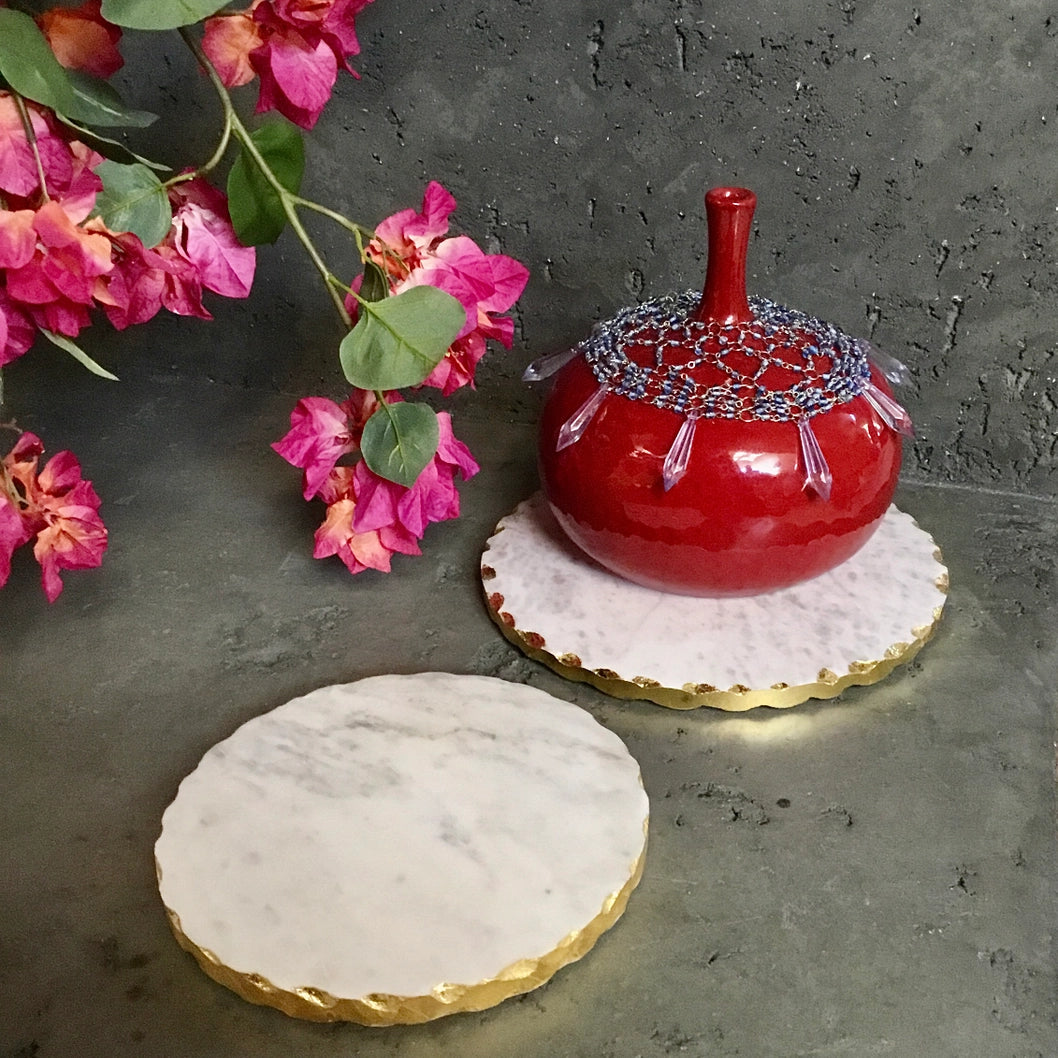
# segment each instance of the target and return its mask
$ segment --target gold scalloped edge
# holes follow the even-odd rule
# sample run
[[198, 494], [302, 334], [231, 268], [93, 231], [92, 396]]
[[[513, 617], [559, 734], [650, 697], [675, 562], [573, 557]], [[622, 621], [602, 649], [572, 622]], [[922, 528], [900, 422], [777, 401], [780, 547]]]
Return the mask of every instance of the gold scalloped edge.
[[[531, 991], [547, 982], [559, 969], [582, 958], [624, 913], [630, 896], [641, 879], [645, 862], [649, 817], [643, 821], [644, 845], [631, 867], [628, 881], [604, 900], [600, 912], [583, 928], [571, 931], [553, 950], [539, 957], [521, 959], [501, 970], [494, 978], [471, 984], [440, 983], [428, 995], [412, 996], [373, 993], [357, 998], [339, 998], [312, 986], [289, 990], [275, 985], [262, 975], [238, 970], [224, 964], [213, 952], [200, 946], [185, 934], [177, 912], [165, 907], [169, 925], [180, 947], [192, 955], [206, 975], [252, 1004], [273, 1007], [294, 1018], [319, 1022], [347, 1021], [374, 1027], [422, 1023], [455, 1013], [485, 1010], [511, 997]], [[156, 860], [156, 869], [160, 883], [162, 869]]]
[[[735, 712], [761, 707], [790, 708], [811, 699], [831, 699], [852, 686], [868, 685], [881, 681], [895, 669], [911, 660], [932, 637], [942, 615], [944, 601], [934, 608], [930, 623], [911, 629], [911, 641], [891, 644], [881, 659], [852, 661], [842, 676], [826, 668], [820, 670], [816, 682], [794, 685], [779, 682], [766, 689], [753, 689], [740, 684], [726, 690], [704, 683], [686, 684], [681, 688], [666, 687], [649, 677], [637, 676], [627, 679], [610, 669], [587, 669], [576, 655], [564, 654], [557, 656], [547, 651], [544, 637], [535, 632], [518, 630], [513, 614], [501, 609], [503, 597], [485, 587], [484, 594], [487, 610], [505, 637], [527, 655], [568, 679], [589, 684], [611, 696], [631, 700], [646, 700], [668, 708], [683, 710], [706, 707]], [[931, 540], [933, 547], [932, 557], [942, 566], [934, 580], [934, 586], [943, 597], [949, 593], [949, 572], [945, 566], [941, 549]], [[482, 566], [482, 582], [493, 579], [496, 573], [490, 567]]]

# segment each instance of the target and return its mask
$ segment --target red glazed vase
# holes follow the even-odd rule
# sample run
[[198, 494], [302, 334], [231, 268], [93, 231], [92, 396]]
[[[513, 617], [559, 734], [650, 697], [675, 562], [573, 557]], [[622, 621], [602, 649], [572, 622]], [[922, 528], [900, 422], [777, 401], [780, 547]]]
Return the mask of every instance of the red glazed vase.
[[867, 361], [866, 347], [822, 322], [746, 294], [745, 264], [756, 195], [742, 188], [715, 188], [705, 196], [710, 246], [703, 294], [661, 299], [640, 311], [629, 310], [597, 328], [557, 375], [543, 409], [538, 439], [542, 487], [561, 527], [582, 550], [618, 575], [656, 590], [701, 596], [753, 595], [787, 587], [829, 570], [852, 556], [874, 532], [890, 503], [901, 465], [901, 434], [908, 425], [880, 370]]

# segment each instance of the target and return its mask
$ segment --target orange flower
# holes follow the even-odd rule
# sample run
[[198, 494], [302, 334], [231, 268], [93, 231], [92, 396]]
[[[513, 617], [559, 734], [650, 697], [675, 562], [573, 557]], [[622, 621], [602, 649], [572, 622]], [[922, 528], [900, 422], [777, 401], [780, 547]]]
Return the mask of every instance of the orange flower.
[[224, 84], [228, 87], [236, 87], [251, 82], [256, 75], [249, 58], [251, 52], [262, 46], [264, 40], [251, 14], [252, 8], [247, 11], [213, 17], [206, 21], [202, 46]]
[[80, 70], [104, 79], [109, 77], [123, 66], [123, 59], [117, 47], [122, 30], [101, 18], [101, 0], [86, 0], [81, 6], [76, 8], [54, 8], [40, 15], [37, 21], [59, 63], [66, 68]]

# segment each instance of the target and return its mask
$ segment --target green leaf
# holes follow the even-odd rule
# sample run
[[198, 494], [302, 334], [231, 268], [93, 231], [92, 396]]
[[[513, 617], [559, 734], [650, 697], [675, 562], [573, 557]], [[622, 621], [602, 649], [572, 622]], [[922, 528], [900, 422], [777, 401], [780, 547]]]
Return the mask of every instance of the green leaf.
[[192, 24], [212, 15], [225, 6], [228, 0], [103, 0], [101, 12], [103, 18], [112, 23], [126, 28], [146, 30], [166, 30]]
[[367, 301], [379, 301], [389, 296], [389, 284], [385, 273], [381, 267], [371, 260], [365, 261], [363, 280], [359, 291], [360, 297]]
[[97, 197], [95, 214], [102, 218], [107, 227], [113, 231], [129, 231], [137, 235], [146, 248], [154, 247], [164, 238], [172, 223], [172, 212], [165, 188], [153, 172], [141, 163], [123, 164], [112, 161], [104, 161], [95, 170], [103, 181], [104, 187]]
[[145, 128], [158, 119], [156, 114], [128, 107], [119, 94], [108, 82], [77, 70], [65, 70], [74, 98], [73, 106], [61, 112], [75, 121], [107, 127], [122, 127]]
[[[270, 184], [254, 158], [243, 146], [229, 174], [227, 185], [229, 211], [236, 233], [243, 244], [249, 246], [275, 242], [285, 226], [287, 219], [279, 193]], [[263, 125], [251, 134], [251, 140], [272, 173], [284, 189], [295, 194], [299, 191], [305, 165], [304, 145], [301, 135], [293, 125], [285, 122], [274, 122]]]
[[370, 470], [382, 477], [407, 487], [411, 487], [436, 452], [439, 439], [439, 427], [436, 413], [430, 406], [420, 403], [399, 402], [383, 405], [375, 411], [365, 426], [361, 441], [361, 453]]
[[61, 349], [67, 352], [92, 373], [109, 380], [118, 381], [117, 376], [106, 370], [70, 339], [64, 336], [42, 328], [41, 333], [51, 342]]
[[171, 171], [171, 166], [152, 161], [130, 150], [118, 140], [104, 136], [60, 113], [57, 118], [68, 128], [75, 132], [78, 138], [106, 158], [126, 164], [137, 162], [158, 171]]
[[74, 94], [66, 72], [58, 62], [34, 20], [27, 14], [4, 7], [0, 11], [0, 74], [14, 91], [36, 102], [58, 111], [65, 112], [74, 105]]
[[382, 298], [389, 296], [389, 281], [380, 267], [373, 261], [364, 261], [364, 278], [360, 286], [360, 296], [367, 302], [381, 302]]
[[81, 71], [65, 69], [59, 64], [45, 38], [31, 17], [21, 12], [0, 8], [0, 74], [15, 91], [54, 110], [60, 117], [94, 125], [144, 128], [154, 122], [157, 116], [148, 112], [128, 107], [114, 88], [105, 81], [91, 76]]
[[466, 311], [456, 298], [432, 286], [417, 286], [381, 301], [359, 303], [360, 319], [342, 341], [339, 351], [340, 361], [347, 380], [356, 388], [382, 390], [397, 389], [420, 384], [440, 361], [466, 322]]

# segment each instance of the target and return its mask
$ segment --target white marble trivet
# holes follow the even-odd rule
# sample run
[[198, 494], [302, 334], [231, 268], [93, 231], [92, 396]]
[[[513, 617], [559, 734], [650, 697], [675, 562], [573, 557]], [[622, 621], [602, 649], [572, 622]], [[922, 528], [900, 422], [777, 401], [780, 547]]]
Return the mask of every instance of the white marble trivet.
[[376, 677], [314, 691], [249, 722], [207, 752], [165, 813], [155, 851], [160, 892], [177, 938], [209, 975], [247, 998], [312, 1020], [350, 1020], [373, 1025], [419, 1022], [457, 1011], [482, 1009], [542, 984], [560, 967], [582, 956], [621, 914], [642, 870], [649, 808], [637, 765], [619, 738], [582, 710], [533, 688], [488, 677], [427, 673]]
[[933, 539], [893, 505], [865, 546], [842, 565], [820, 576], [784, 590], [750, 597], [710, 599], [670, 594], [639, 586], [610, 573], [571, 543], [556, 522], [542, 494], [537, 494], [501, 521], [487, 543], [482, 562], [482, 580], [489, 609], [505, 635], [526, 652], [567, 677], [591, 683], [615, 696], [650, 700], [676, 709], [707, 705], [735, 711], [761, 706], [788, 707], [812, 698], [832, 697], [850, 685], [875, 682], [912, 657], [931, 635], [946, 601], [947, 573]]

